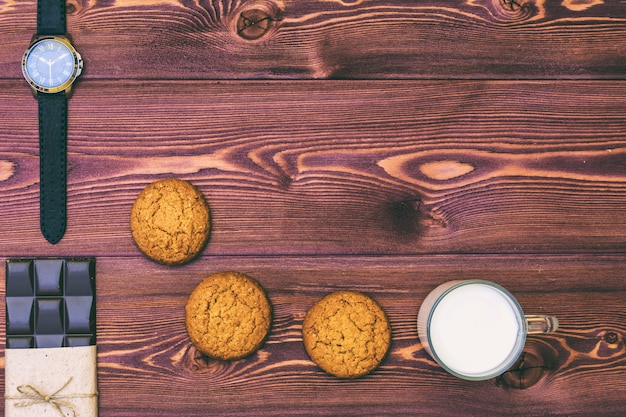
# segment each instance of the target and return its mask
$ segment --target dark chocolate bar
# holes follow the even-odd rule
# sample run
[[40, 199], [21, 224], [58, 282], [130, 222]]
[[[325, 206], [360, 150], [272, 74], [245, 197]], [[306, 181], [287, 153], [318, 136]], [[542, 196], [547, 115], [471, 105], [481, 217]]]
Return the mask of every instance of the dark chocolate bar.
[[43, 348], [89, 346], [96, 344], [95, 307], [95, 258], [67, 258], [65, 259], [11, 259], [6, 262], [6, 348]]

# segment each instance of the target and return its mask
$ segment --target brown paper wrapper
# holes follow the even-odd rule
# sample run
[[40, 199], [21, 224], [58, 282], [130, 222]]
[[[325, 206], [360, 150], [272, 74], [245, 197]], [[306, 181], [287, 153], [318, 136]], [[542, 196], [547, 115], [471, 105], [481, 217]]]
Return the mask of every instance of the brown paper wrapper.
[[96, 346], [23, 349], [5, 349], [5, 417], [98, 417], [97, 370], [96, 366], [97, 354]]

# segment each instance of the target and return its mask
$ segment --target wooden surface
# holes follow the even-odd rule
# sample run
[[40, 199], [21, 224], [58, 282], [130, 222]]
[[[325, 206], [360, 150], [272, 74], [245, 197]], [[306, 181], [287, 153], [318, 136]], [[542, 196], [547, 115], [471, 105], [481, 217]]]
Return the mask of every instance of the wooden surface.
[[[68, 145], [68, 231], [59, 244], [50, 246], [39, 233], [39, 198], [37, 105], [20, 73], [20, 58], [35, 30], [36, 2], [0, 2], [0, 158], [0, 259], [41, 256], [96, 256], [97, 264], [98, 372], [101, 416], [316, 415], [423, 415], [618, 416], [626, 413], [626, 4], [622, 1], [566, 0], [561, 2], [486, 0], [460, 2], [381, 0], [364, 1], [300, 0], [269, 2], [69, 1], [68, 29], [85, 60], [85, 71], [70, 102]], [[558, 333], [528, 339], [526, 353], [540, 357], [538, 381], [519, 389], [509, 378], [469, 383], [446, 374], [424, 351], [415, 331], [417, 311], [426, 294], [443, 281], [468, 278], [485, 278], [506, 286], [519, 300], [526, 312], [557, 315], [562, 326]], [[225, 269], [249, 273], [267, 289], [274, 307], [274, 323], [268, 341], [257, 354], [231, 364], [199, 356], [189, 341], [184, 328], [184, 304], [189, 293], [204, 276]], [[360, 380], [342, 381], [323, 373], [307, 357], [299, 330], [307, 310], [321, 296], [338, 289], [357, 289], [374, 297], [388, 313], [394, 334], [391, 352], [377, 371]], [[193, 181], [206, 196], [214, 219], [211, 240], [199, 259], [182, 267], [164, 267], [145, 259], [133, 245], [128, 225], [130, 207], [141, 189], [153, 180], [172, 176]], [[254, 8], [271, 15], [270, 31], [258, 40], [247, 40], [237, 34], [237, 20]], [[0, 338], [4, 338], [4, 309], [0, 309]], [[0, 294], [4, 294], [3, 268]]]

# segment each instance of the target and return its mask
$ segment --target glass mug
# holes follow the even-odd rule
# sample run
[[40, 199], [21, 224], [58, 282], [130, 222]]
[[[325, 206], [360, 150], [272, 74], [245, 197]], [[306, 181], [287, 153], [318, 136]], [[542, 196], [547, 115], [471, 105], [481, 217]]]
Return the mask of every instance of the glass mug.
[[527, 334], [534, 334], [552, 332], [558, 328], [558, 321], [555, 317], [539, 315], [525, 315], [516, 299], [507, 290], [495, 283], [483, 280], [463, 280], [444, 283], [433, 290], [425, 299], [419, 310], [417, 324], [419, 337], [425, 349], [436, 362], [452, 375], [468, 380], [485, 380], [501, 375], [511, 367], [521, 354], [524, 347]]

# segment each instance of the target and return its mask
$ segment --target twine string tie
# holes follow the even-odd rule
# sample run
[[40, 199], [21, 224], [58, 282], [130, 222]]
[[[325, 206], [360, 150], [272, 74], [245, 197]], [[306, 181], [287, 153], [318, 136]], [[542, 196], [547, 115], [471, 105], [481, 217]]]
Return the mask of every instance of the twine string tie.
[[38, 404], [49, 404], [58, 412], [60, 416], [67, 417], [63, 409], [69, 412], [69, 416], [74, 417], [78, 417], [73, 404], [67, 400], [71, 399], [86, 398], [92, 398], [98, 395], [97, 393], [87, 394], [63, 394], [61, 393], [71, 382], [73, 378], [71, 376], [66, 383], [58, 390], [51, 394], [47, 394], [29, 384], [19, 385], [17, 389], [21, 396], [9, 397], [7, 399], [16, 400], [24, 400], [14, 403], [15, 407], [29, 407]]

